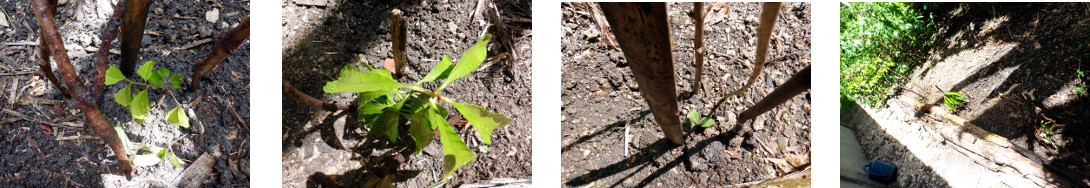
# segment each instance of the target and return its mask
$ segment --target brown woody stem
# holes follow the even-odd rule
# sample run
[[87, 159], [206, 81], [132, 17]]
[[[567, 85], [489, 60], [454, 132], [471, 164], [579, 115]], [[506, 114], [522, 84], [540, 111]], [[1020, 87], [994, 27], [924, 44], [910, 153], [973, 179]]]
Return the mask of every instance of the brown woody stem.
[[234, 28], [233, 28], [226, 33], [224, 38], [216, 42], [216, 45], [209, 55], [193, 66], [194, 71], [190, 89], [195, 90], [199, 88], [200, 81], [204, 75], [216, 68], [227, 56], [236, 50], [248, 39], [250, 34], [249, 27], [249, 17], [247, 17]]
[[341, 110], [346, 110], [351, 109], [347, 106], [339, 105], [332, 103], [325, 103], [318, 99], [308, 95], [304, 93], [293, 87], [290, 83], [286, 81], [282, 81], [282, 91], [284, 95], [289, 97], [295, 100], [311, 106], [313, 106], [323, 110], [331, 112]]
[[[106, 119], [95, 105], [94, 99], [86, 87], [81, 82], [68, 58], [66, 50], [62, 43], [62, 39], [57, 29], [51, 10], [54, 6], [50, 4], [49, 0], [32, 0], [32, 7], [39, 23], [42, 41], [40, 47], [47, 48], [56, 63], [63, 78], [65, 87], [68, 89], [68, 94], [77, 107], [82, 111], [92, 128], [109, 146], [113, 151], [123, 172], [127, 175], [131, 173], [132, 169], [131, 163], [128, 158], [126, 150], [120, 140], [116, 131], [107, 123]], [[55, 86], [59, 83], [54, 82]]]
[[[122, 11], [115, 11], [108, 21], [107, 24], [103, 29], [101, 39], [102, 42], [95, 56], [95, 70], [97, 74], [94, 78], [94, 81], [91, 86], [92, 93], [96, 99], [101, 96], [104, 86], [104, 80], [108, 63], [110, 45], [115, 38], [116, 38], [121, 20]], [[119, 10], [119, 5], [115, 5], [114, 10]]]
[[705, 47], [703, 38], [704, 24], [704, 2], [694, 2], [692, 11], [690, 17], [694, 17], [695, 33], [694, 41], [695, 57], [694, 63], [695, 71], [695, 76], [692, 88], [692, 95], [698, 94], [701, 88], [704, 63], [704, 55]]

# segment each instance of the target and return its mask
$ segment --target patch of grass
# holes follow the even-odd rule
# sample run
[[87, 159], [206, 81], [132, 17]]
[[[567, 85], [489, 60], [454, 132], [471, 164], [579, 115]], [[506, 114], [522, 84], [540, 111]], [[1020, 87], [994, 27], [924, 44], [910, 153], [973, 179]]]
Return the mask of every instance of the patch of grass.
[[922, 4], [878, 2], [880, 3], [851, 3], [847, 6], [841, 6], [840, 25], [841, 34], [840, 45], [841, 94], [849, 97], [865, 105], [876, 106], [894, 93], [894, 86], [903, 83], [906, 79], [897, 75], [909, 75], [913, 69], [919, 65], [927, 49], [933, 46], [932, 41], [936, 24], [932, 19], [932, 15], [924, 16], [922, 12], [935, 8], [937, 4], [931, 3]]
[[957, 92], [946, 92], [943, 96], [944, 102], [947, 106], [950, 109], [954, 112], [958, 112], [957, 108], [967, 102], [965, 100], [964, 102], [965, 96]]

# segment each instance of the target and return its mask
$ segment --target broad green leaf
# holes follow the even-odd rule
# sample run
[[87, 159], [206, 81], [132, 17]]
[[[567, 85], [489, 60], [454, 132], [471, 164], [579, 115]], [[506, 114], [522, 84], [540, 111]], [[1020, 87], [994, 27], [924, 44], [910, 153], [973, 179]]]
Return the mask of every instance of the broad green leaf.
[[169, 80], [169, 81], [175, 89], [180, 88], [180, 83], [182, 82], [183, 78], [182, 76], [178, 75], [172, 75]]
[[446, 79], [447, 76], [449, 76], [451, 70], [450, 67], [452, 64], [450, 57], [447, 55], [443, 55], [441, 62], [436, 65], [428, 74], [417, 83], [418, 86], [419, 83], [428, 82], [434, 81], [440, 79]]
[[116, 93], [114, 95], [115, 102], [127, 108], [132, 100], [131, 87], [130, 89], [131, 84], [128, 84]]
[[443, 160], [444, 165], [443, 170], [444, 174], [442, 177], [442, 182], [446, 183], [448, 179], [453, 173], [453, 171], [473, 161], [476, 156], [460, 138], [450, 125], [448, 125], [443, 117], [437, 114], [428, 114], [430, 120], [439, 124], [438, 128], [440, 131], [440, 137], [443, 147]]
[[400, 116], [400, 110], [401, 108], [407, 100], [402, 100], [394, 105], [389, 107], [382, 112], [377, 118], [372, 131], [375, 132], [385, 133], [391, 141], [396, 143], [399, 137], [398, 132], [398, 127]]
[[150, 85], [154, 85], [158, 86], [162, 84], [164, 78], [168, 78], [170, 74], [169, 75], [169, 70], [165, 68], [161, 68], [157, 70], [159, 71], [152, 72], [148, 81]]
[[494, 129], [502, 127], [513, 121], [511, 119], [502, 114], [492, 112], [478, 106], [470, 104], [457, 102], [450, 103], [468, 120], [470, 124], [478, 130], [479, 136], [480, 134], [485, 144], [491, 144], [490, 137]]
[[154, 66], [154, 62], [152, 61], [148, 61], [139, 67], [139, 68], [137, 72], [138, 75], [145, 80], [151, 81], [153, 72]]
[[461, 58], [457, 62], [452, 69], [443, 85], [446, 85], [453, 81], [466, 75], [479, 67], [482, 61], [486, 58], [487, 52], [487, 46], [493, 35], [487, 34], [479, 39], [474, 45], [464, 52]]
[[125, 77], [121, 71], [114, 65], [109, 65], [109, 67], [106, 73], [107, 73], [105, 77], [105, 84], [108, 85], [112, 85], [120, 81], [125, 79]]
[[322, 89], [327, 93], [354, 92], [361, 92], [387, 90], [395, 90], [401, 88], [408, 88], [410, 86], [394, 81], [387, 70], [383, 69], [377, 69], [370, 71], [363, 71], [351, 65], [346, 65], [341, 71], [338, 80], [328, 82]]
[[128, 140], [127, 135], [124, 131], [120, 126], [120, 122], [116, 122], [114, 127], [113, 127], [121, 142], [124, 149], [122, 150], [126, 151], [126, 155], [127, 155], [134, 152], [134, 150], [131, 146], [129, 139]]
[[177, 167], [184, 167], [185, 163], [185, 162], [181, 160], [172, 152], [167, 152], [166, 156], [173, 165]]
[[411, 126], [409, 130], [410, 135], [416, 143], [416, 147], [414, 151], [416, 153], [422, 152], [422, 148], [427, 147], [432, 142], [435, 133], [433, 132], [432, 125], [439, 122], [432, 122], [430, 119], [430, 115], [433, 113], [438, 113], [432, 108], [427, 108], [409, 116]]
[[180, 126], [185, 128], [189, 128], [189, 120], [183, 108], [179, 107], [176, 107], [167, 113], [167, 121], [171, 123], [176, 124]]
[[133, 99], [129, 106], [130, 112], [134, 121], [138, 123], [142, 123], [146, 118], [149, 109], [148, 94], [146, 89], [137, 94]]

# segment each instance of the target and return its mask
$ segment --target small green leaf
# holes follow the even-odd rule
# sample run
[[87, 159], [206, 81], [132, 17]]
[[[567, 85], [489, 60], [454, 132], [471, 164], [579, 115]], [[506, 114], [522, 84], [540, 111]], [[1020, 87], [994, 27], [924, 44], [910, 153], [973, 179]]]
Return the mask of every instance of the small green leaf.
[[388, 71], [384, 69], [377, 69], [370, 71], [363, 71], [351, 65], [347, 65], [341, 70], [340, 77], [336, 80], [328, 82], [322, 89], [327, 93], [354, 92], [361, 92], [387, 90], [395, 90], [401, 88], [405, 88], [412, 87], [393, 80]]
[[132, 101], [129, 106], [130, 112], [134, 121], [138, 123], [143, 123], [147, 115], [149, 108], [150, 110], [148, 99], [148, 93], [146, 89], [137, 94]]
[[179, 107], [175, 107], [175, 108], [169, 111], [167, 117], [167, 121], [171, 123], [176, 124], [184, 128], [189, 128], [189, 120], [183, 108]]
[[152, 61], [148, 61], [139, 67], [139, 68], [137, 72], [138, 75], [145, 80], [149, 80], [148, 81], [152, 80], [152, 76], [154, 67], [154, 62]]
[[701, 125], [701, 127], [707, 128], [713, 125], [714, 125], [715, 122], [713, 121], [709, 118], [706, 118], [702, 120], [704, 122]]
[[131, 87], [130, 89], [131, 84], [128, 84], [116, 93], [114, 95], [115, 102], [127, 108], [132, 100], [131, 91]]
[[441, 62], [436, 65], [426, 76], [419, 81], [416, 85], [419, 85], [419, 83], [428, 82], [434, 81], [440, 79], [445, 79], [449, 75], [451, 71], [450, 67], [452, 64], [450, 57], [447, 55], [443, 55]]
[[135, 152], [131, 145], [126, 133], [124, 131], [120, 126], [120, 122], [116, 122], [114, 127], [113, 127], [121, 142], [123, 147], [124, 147], [123, 150], [126, 151], [126, 155]]
[[446, 125], [446, 121], [437, 114], [429, 114], [429, 118], [435, 122], [439, 122], [440, 137], [443, 147], [444, 162], [442, 182], [446, 183], [448, 179], [453, 173], [457, 169], [473, 161], [476, 156], [460, 138], [450, 125]]
[[502, 114], [492, 112], [488, 110], [475, 105], [465, 103], [453, 102], [451, 104], [476, 128], [484, 143], [491, 144], [490, 137], [494, 129], [502, 127], [513, 121], [511, 119]]
[[167, 152], [166, 156], [173, 165], [177, 167], [184, 167], [185, 163], [185, 162], [181, 160], [172, 152]]
[[694, 109], [695, 110], [691, 110], [687, 115], [687, 119], [686, 117], [687, 122], [690, 126], [694, 126], [699, 122], [696, 120], [699, 120], [699, 116], [698, 112]]
[[121, 71], [114, 65], [109, 65], [106, 76], [105, 77], [105, 84], [108, 85], [112, 85], [120, 81], [125, 79], [125, 77]]
[[454, 66], [449, 74], [449, 76], [444, 83], [444, 86], [457, 79], [465, 76], [469, 73], [478, 68], [487, 55], [487, 46], [493, 35], [487, 34], [481, 38], [471, 47], [466, 51]]
[[154, 72], [150, 75], [150, 79], [148, 80], [150, 85], [154, 85], [158, 86], [162, 84], [164, 78], [168, 78], [170, 76], [169, 72], [171, 72], [167, 69], [165, 68], [161, 68], [157, 70], [159, 71]]
[[[158, 147], [152, 146], [146, 146], [146, 145], [138, 149], [138, 154], [134, 155], [132, 161], [133, 165], [138, 166], [149, 166], [157, 164], [162, 161], [162, 157], [159, 155], [163, 149]], [[139, 152], [143, 150], [147, 150], [147, 152]]]
[[[437, 124], [440, 122], [435, 122], [431, 120], [431, 114], [439, 114], [432, 108], [427, 108], [409, 116], [411, 126], [409, 130], [410, 135], [416, 143], [416, 147], [414, 151], [416, 153], [422, 152], [422, 149], [428, 146], [432, 141], [435, 135], [432, 128], [433, 124]], [[442, 120], [444, 124], [445, 124], [445, 120]]]
[[180, 88], [180, 83], [182, 82], [183, 78], [182, 76], [178, 75], [172, 75], [169, 80], [169, 81], [175, 89]]

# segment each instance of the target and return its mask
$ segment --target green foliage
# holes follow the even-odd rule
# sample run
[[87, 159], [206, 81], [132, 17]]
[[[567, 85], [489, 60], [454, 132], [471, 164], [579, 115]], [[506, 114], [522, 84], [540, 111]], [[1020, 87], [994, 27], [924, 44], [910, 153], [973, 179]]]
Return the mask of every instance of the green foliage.
[[[125, 77], [117, 67], [113, 65], [109, 66], [106, 77], [106, 85], [112, 85], [124, 81], [131, 83], [126, 85], [113, 96], [115, 102], [124, 107], [128, 107], [130, 113], [133, 120], [139, 123], [143, 123], [147, 118], [147, 114], [150, 108], [148, 88], [171, 89], [167, 86], [163, 86], [164, 80], [168, 78], [170, 85], [174, 88], [180, 88], [180, 83], [183, 78], [179, 75], [171, 75], [169, 69], [163, 68], [156, 70], [153, 61], [147, 61], [138, 68], [137, 73], [145, 82], [135, 82]], [[188, 118], [181, 107], [177, 107], [168, 113], [168, 122], [173, 123], [188, 128]], [[146, 88], [133, 96], [132, 91], [132, 85], [141, 85]]]
[[[878, 2], [876, 3], [850, 3], [850, 6], [840, 6], [840, 29], [841, 33], [840, 46], [841, 94], [867, 105], [876, 106], [883, 100], [894, 93], [892, 88], [906, 79], [889, 71], [895, 71], [903, 75], [908, 75], [919, 63], [926, 49], [932, 46], [931, 42], [936, 25], [929, 16], [925, 16], [910, 3], [902, 3]], [[933, 9], [935, 4], [920, 4], [920, 9]]]
[[[351, 65], [344, 66], [336, 80], [328, 82], [322, 89], [327, 93], [339, 93], [346, 92], [359, 93], [360, 98], [357, 110], [365, 126], [371, 127], [371, 133], [386, 135], [392, 142], [397, 142], [402, 134], [398, 132], [403, 120], [409, 120], [408, 134], [415, 142], [414, 152], [419, 153], [433, 141], [437, 128], [443, 149], [443, 171], [442, 182], [445, 183], [455, 170], [473, 161], [476, 155], [460, 138], [452, 125], [448, 124], [446, 120], [448, 112], [438, 101], [443, 101], [453, 106], [475, 128], [485, 144], [491, 144], [491, 136], [494, 130], [509, 124], [512, 120], [506, 116], [472, 104], [458, 102], [440, 95], [440, 91], [455, 80], [465, 76], [479, 67], [487, 54], [487, 45], [492, 35], [485, 35], [463, 54], [457, 64], [453, 64], [447, 55], [425, 76], [419, 81], [411, 86], [397, 82], [387, 70], [368, 66], [366, 71]], [[425, 82], [438, 81], [445, 80], [438, 90], [432, 92], [418, 86]], [[480, 149], [484, 152], [488, 149]]]
[[965, 96], [957, 92], [945, 92], [943, 96], [944, 102], [947, 106], [950, 109], [954, 112], [958, 112], [957, 107], [965, 103], [964, 98], [965, 100]]
[[175, 108], [169, 111], [167, 115], [167, 121], [171, 123], [176, 124], [185, 128], [189, 128], [189, 119], [186, 115], [183, 108], [179, 107], [175, 107]]
[[700, 116], [698, 112], [695, 110], [691, 110], [688, 114], [686, 120], [686, 124], [687, 124], [692, 127], [699, 126], [706, 128], [710, 127], [710, 126], [714, 125], [715, 122], [710, 118], [705, 118]]
[[1075, 88], [1075, 93], [1073, 94], [1079, 94], [1084, 93], [1087, 87], [1086, 84], [1084, 72], [1080, 69], [1076, 69], [1077, 77], [1080, 83], [1078, 87]]
[[126, 153], [125, 155], [132, 155], [132, 164], [136, 166], [149, 166], [157, 164], [163, 160], [169, 160], [175, 167], [183, 167], [185, 163], [178, 158], [174, 153], [166, 149], [160, 147], [148, 145], [144, 145], [138, 148], [133, 148], [123, 129], [120, 126], [119, 121], [113, 128], [117, 133]]
[[1055, 134], [1054, 130], [1058, 127], [1057, 126], [1054, 122], [1045, 120], [1042, 120], [1038, 128], [1039, 132], [1038, 136], [1039, 136], [1041, 140], [1050, 145], [1056, 148], [1056, 144], [1051, 139]]

